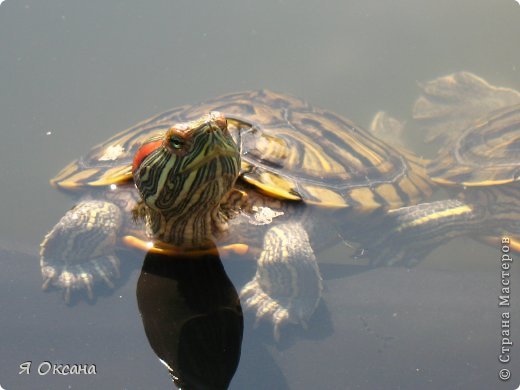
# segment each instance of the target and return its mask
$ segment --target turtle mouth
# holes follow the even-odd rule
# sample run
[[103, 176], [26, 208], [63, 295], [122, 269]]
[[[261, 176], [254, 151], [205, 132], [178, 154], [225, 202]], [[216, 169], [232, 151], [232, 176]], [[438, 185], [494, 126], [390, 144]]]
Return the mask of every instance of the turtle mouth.
[[186, 167], [179, 172], [182, 174], [191, 172], [197, 170], [201, 167], [216, 159], [221, 158], [237, 159], [238, 158], [236, 150], [233, 150], [228, 148], [216, 146], [212, 152], [212, 153], [205, 156], [199, 159], [195, 162]]

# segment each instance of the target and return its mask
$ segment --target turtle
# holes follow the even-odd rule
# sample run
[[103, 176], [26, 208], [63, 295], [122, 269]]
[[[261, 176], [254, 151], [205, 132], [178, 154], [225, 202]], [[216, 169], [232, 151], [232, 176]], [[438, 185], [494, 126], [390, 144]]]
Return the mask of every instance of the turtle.
[[431, 195], [434, 187], [427, 174], [424, 160], [410, 151], [391, 145], [349, 120], [330, 111], [313, 106], [299, 98], [266, 90], [230, 93], [199, 104], [178, 107], [152, 117], [112, 137], [66, 167], [51, 180], [53, 186], [79, 195], [79, 203], [63, 217], [41, 243], [41, 268], [45, 287], [54, 286], [64, 289], [68, 300], [72, 290], [85, 290], [92, 297], [92, 285], [101, 280], [110, 286], [118, 274], [119, 262], [114, 250], [122, 243], [143, 248], [152, 248], [172, 254], [201, 250], [213, 244], [256, 258], [257, 274], [241, 290], [242, 305], [256, 313], [257, 319], [271, 319], [276, 338], [283, 323], [293, 323], [305, 325], [321, 299], [323, 285], [316, 258], [318, 252], [344, 237], [353, 242], [366, 234], [377, 235], [379, 221], [391, 210], [418, 203]]
[[473, 73], [462, 71], [433, 79], [428, 82], [419, 84], [421, 92], [413, 107], [413, 131], [421, 131], [426, 142], [441, 142], [437, 156], [428, 164], [428, 172], [432, 181], [450, 196], [446, 199], [390, 211], [388, 215], [394, 217], [391, 226], [372, 248], [382, 258], [421, 258], [440, 244], [459, 236], [468, 236], [500, 248], [503, 243], [508, 251], [520, 252], [520, 93], [514, 89], [495, 86]]

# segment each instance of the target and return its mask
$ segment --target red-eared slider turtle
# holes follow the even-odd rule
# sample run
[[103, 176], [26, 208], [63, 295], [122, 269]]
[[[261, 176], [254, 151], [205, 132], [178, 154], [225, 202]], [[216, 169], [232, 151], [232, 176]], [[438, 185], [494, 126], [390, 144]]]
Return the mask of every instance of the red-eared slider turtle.
[[[431, 194], [431, 186], [421, 160], [410, 153], [391, 146], [351, 122], [331, 112], [314, 107], [299, 99], [267, 91], [255, 91], [226, 95], [198, 105], [180, 107], [158, 115], [114, 136], [82, 158], [65, 167], [52, 181], [54, 186], [83, 195], [80, 203], [63, 217], [42, 243], [41, 262], [44, 286], [52, 285], [64, 288], [68, 296], [73, 289], [87, 289], [91, 295], [91, 285], [101, 279], [110, 285], [117, 273], [118, 265], [114, 252], [118, 239], [126, 235], [140, 235], [140, 230], [128, 218], [128, 211], [136, 201], [137, 193], [131, 185], [133, 179], [143, 200], [133, 214], [145, 217], [148, 234], [157, 242], [164, 242], [184, 249], [203, 248], [209, 242], [246, 245], [258, 260], [258, 274], [242, 290], [243, 306], [255, 309], [258, 317], [272, 317], [276, 332], [282, 322], [304, 323], [313, 312], [321, 296], [321, 281], [314, 253], [334, 241], [338, 234], [353, 239], [377, 228], [377, 221], [390, 209], [416, 203]], [[135, 242], [127, 237], [126, 243]]]
[[429, 173], [433, 181], [446, 189], [453, 198], [391, 211], [388, 216], [396, 217], [387, 233], [373, 248], [383, 258], [404, 258], [413, 256], [394, 253], [396, 249], [422, 256], [439, 244], [457, 236], [466, 235], [492, 243], [498, 249], [503, 236], [511, 250], [520, 251], [520, 93], [512, 89], [494, 86], [470, 72], [460, 72], [420, 84], [421, 95], [414, 105], [414, 128], [423, 131], [427, 141], [442, 140], [442, 146], [438, 155], [429, 166]]

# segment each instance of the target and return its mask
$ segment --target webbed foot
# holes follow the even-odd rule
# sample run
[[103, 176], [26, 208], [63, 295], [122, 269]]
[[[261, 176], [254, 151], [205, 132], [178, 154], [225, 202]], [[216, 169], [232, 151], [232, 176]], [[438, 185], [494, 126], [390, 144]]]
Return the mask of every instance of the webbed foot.
[[520, 103], [520, 93], [513, 89], [494, 86], [478, 76], [469, 72], [459, 72], [446, 76], [440, 77], [431, 81], [419, 84], [421, 95], [414, 104], [413, 117], [417, 122], [417, 126], [426, 132], [426, 141], [430, 142], [438, 140], [444, 145], [451, 145], [463, 131], [477, 119], [495, 110]]
[[270, 228], [265, 235], [263, 250], [258, 260], [258, 267], [255, 277], [243, 287], [240, 296], [245, 309], [255, 310], [257, 323], [264, 318], [273, 322], [275, 340], [279, 340], [281, 327], [287, 323], [299, 324], [305, 327], [307, 322], [314, 312], [321, 298], [322, 290], [322, 280], [307, 233], [302, 226], [296, 223], [288, 223]]
[[117, 237], [122, 224], [122, 217], [119, 207], [109, 202], [92, 200], [82, 202], [67, 212], [45, 237], [40, 246], [40, 263], [42, 276], [44, 281], [42, 286], [44, 290], [52, 286], [63, 289], [65, 301], [69, 302], [73, 290], [86, 290], [89, 299], [93, 299], [93, 286], [101, 281], [111, 288], [114, 287], [113, 280], [119, 277], [119, 260], [114, 254]]

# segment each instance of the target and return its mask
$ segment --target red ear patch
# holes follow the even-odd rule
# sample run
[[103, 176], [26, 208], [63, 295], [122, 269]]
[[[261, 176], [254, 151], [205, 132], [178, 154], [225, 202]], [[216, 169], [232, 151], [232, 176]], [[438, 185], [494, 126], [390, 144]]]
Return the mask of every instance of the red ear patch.
[[163, 140], [154, 140], [149, 142], [142, 145], [137, 151], [134, 157], [132, 168], [132, 174], [134, 174], [137, 169], [140, 165], [143, 160], [150, 154], [158, 148], [162, 146]]

